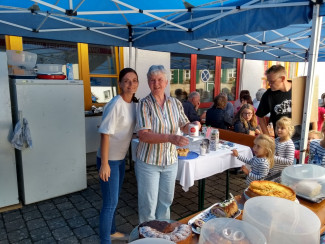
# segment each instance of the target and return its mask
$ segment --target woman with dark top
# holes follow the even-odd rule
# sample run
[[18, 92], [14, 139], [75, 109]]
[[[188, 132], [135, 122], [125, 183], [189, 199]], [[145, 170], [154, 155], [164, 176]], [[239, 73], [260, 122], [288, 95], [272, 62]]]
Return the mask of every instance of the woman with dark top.
[[217, 128], [226, 129], [230, 126], [232, 125], [232, 119], [229, 115], [229, 114], [225, 112], [225, 108], [227, 104], [227, 100], [225, 96], [221, 95], [219, 95], [214, 98], [214, 104], [211, 108], [207, 110], [206, 117], [206, 124], [207, 126], [211, 126]]

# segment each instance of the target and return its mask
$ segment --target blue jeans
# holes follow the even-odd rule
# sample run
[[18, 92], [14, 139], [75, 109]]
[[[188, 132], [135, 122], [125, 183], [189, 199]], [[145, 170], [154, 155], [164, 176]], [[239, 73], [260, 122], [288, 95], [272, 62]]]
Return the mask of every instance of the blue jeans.
[[[100, 214], [100, 238], [102, 244], [111, 244], [110, 235], [116, 233], [115, 219], [115, 215], [116, 209], [124, 178], [125, 172], [125, 159], [122, 160], [108, 161], [111, 171], [110, 176], [107, 182], [105, 182], [100, 179], [101, 190], [102, 194], [102, 201], [103, 199], [102, 208]], [[97, 168], [99, 172], [101, 164], [101, 159], [97, 157]]]
[[170, 219], [170, 207], [173, 201], [174, 196], [175, 182], [177, 174], [178, 166], [178, 162], [168, 166], [161, 166], [151, 165], [143, 162], [137, 159], [135, 166], [135, 171], [137, 180], [138, 194], [138, 206], [139, 222], [142, 223], [142, 222], [157, 219]]

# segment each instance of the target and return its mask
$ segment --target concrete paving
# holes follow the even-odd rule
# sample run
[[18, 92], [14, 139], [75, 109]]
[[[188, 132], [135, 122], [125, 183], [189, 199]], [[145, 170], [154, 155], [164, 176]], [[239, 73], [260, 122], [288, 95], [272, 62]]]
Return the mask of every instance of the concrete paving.
[[[40, 202], [24, 206], [22, 208], [0, 213], [0, 244], [11, 243], [18, 243], [22, 244], [33, 243], [86, 243], [99, 243], [99, 214], [101, 206], [101, 194], [97, 171], [95, 166], [88, 166], [87, 171], [88, 186], [85, 190]], [[134, 227], [138, 225], [137, 196], [136, 180], [133, 168], [128, 167], [126, 173], [122, 191], [117, 210], [116, 223], [117, 221], [117, 230], [121, 232], [130, 233]], [[171, 208], [171, 219], [176, 220], [197, 212], [198, 206], [198, 181], [188, 192], [184, 192], [177, 181], [173, 204]], [[206, 179], [205, 196], [205, 207], [208, 207], [217, 202], [225, 200], [225, 193], [226, 173], [221, 173], [213, 176]], [[244, 176], [230, 174], [230, 192], [234, 195], [241, 194], [246, 187]], [[95, 154], [87, 154], [87, 163], [91, 165], [95, 160]], [[128, 242], [115, 241], [116, 244]]]

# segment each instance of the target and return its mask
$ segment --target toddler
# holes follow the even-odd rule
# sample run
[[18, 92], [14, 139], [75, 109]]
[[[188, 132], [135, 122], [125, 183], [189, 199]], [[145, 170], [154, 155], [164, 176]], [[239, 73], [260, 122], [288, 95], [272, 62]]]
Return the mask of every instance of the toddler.
[[251, 182], [255, 180], [262, 180], [269, 174], [269, 169], [273, 167], [274, 163], [274, 159], [275, 145], [274, 140], [270, 137], [264, 134], [259, 134], [254, 141], [253, 151], [255, 156], [251, 160], [239, 155], [237, 150], [233, 149], [233, 155], [250, 166], [251, 167], [242, 166], [242, 170], [247, 176], [246, 180], [247, 186]]
[[291, 140], [291, 136], [292, 136], [294, 132], [294, 128], [291, 124], [291, 119], [287, 117], [284, 116], [279, 119], [276, 123], [276, 129], [275, 131], [278, 137], [276, 138], [275, 139], [275, 152], [274, 163], [275, 161], [274, 167], [271, 171], [270, 169], [270, 174], [274, 174], [280, 172], [286, 167], [293, 164], [294, 160], [295, 151], [295, 147], [293, 141]]
[[[321, 132], [320, 131], [312, 130], [310, 132], [309, 130], [308, 136], [308, 140], [306, 152], [305, 163], [306, 164], [308, 163], [310, 147], [310, 143], [312, 140], [319, 139], [323, 139], [323, 136]], [[295, 159], [298, 160], [300, 159], [300, 152], [299, 150], [295, 150]]]
[[[310, 143], [309, 156], [308, 163], [316, 164], [321, 166], [324, 167], [325, 167], [325, 138], [321, 139], [312, 140]], [[322, 127], [321, 131], [324, 136], [325, 132], [325, 121], [322, 126]]]

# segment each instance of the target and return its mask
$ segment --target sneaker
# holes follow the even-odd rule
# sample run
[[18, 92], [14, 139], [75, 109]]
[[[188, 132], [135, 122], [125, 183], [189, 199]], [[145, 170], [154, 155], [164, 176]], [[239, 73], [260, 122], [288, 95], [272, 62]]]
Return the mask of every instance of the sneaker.
[[119, 232], [115, 232], [115, 233], [110, 235], [111, 240], [113, 241], [114, 240], [118, 240], [127, 241], [129, 240], [129, 236], [130, 235]]

